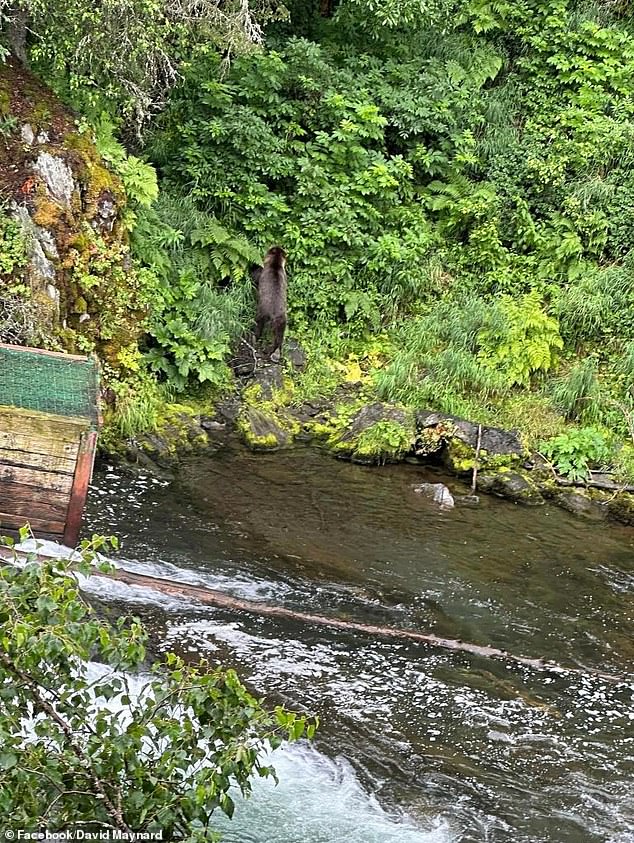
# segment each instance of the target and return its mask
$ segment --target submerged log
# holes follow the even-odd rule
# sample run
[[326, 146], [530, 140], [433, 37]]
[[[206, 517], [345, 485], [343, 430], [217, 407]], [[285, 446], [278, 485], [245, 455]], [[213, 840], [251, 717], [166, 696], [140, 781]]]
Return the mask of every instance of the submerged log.
[[[503, 659], [515, 664], [537, 670], [545, 670], [560, 674], [592, 675], [605, 680], [615, 682], [625, 681], [625, 676], [618, 676], [590, 668], [565, 667], [555, 662], [539, 658], [532, 658], [514, 654], [501, 649], [485, 645], [480, 645], [405, 628], [359, 622], [305, 612], [252, 600], [235, 597], [224, 592], [203, 586], [171, 581], [158, 577], [136, 573], [120, 568], [116, 568], [106, 573], [95, 568], [92, 573], [97, 577], [115, 580], [131, 585], [143, 587], [173, 596], [191, 599], [220, 608], [259, 616], [278, 618], [377, 637], [410, 641], [446, 650], [450, 650], [486, 658]], [[0, 563], [11, 563], [13, 559], [8, 552], [0, 550]], [[41, 554], [34, 555], [42, 561], [52, 561], [54, 557]]]

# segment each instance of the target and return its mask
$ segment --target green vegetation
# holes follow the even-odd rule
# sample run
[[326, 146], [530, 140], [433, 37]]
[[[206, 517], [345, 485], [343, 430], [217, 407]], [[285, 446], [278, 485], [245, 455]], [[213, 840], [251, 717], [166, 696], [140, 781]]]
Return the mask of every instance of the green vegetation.
[[[213, 812], [219, 809], [230, 817], [235, 809], [231, 790], [248, 796], [253, 776], [275, 776], [274, 768], [264, 763], [264, 753], [286, 741], [313, 735], [317, 722], [277, 707], [271, 711], [245, 689], [233, 670], [215, 669], [204, 663], [192, 666], [173, 653], [149, 669], [146, 664], [146, 634], [137, 619], [120, 619], [114, 626], [99, 618], [80, 593], [73, 571], [64, 560], [44, 561], [30, 558], [25, 566], [4, 565], [0, 569], [0, 734], [0, 804], [4, 823], [28, 830], [43, 826], [56, 831], [78, 826], [96, 833], [106, 827], [122, 833], [162, 832], [169, 840], [215, 841]], [[72, 566], [87, 575], [95, 561], [94, 551], [108, 547], [108, 541], [97, 538], [82, 545], [81, 561]]]
[[[604, 461], [630, 475], [620, 444], [631, 441], [634, 406], [634, 25], [625, 5], [558, 0], [397, 2], [289, 0], [286, 14], [269, 3], [253, 7], [256, 29], [243, 20], [241, 45], [260, 38], [259, 25], [266, 25], [262, 48], [238, 50], [230, 65], [224, 59], [236, 44], [213, 1], [185, 24], [167, 10], [147, 27], [130, 57], [123, 50], [105, 61], [104, 45], [120, 31], [106, 27], [81, 64], [68, 58], [79, 36], [104, 24], [100, 9], [84, 14], [79, 0], [66, 23], [32, 1], [26, 4], [33, 35], [26, 42], [38, 67], [49, 69], [59, 92], [79, 105], [105, 159], [121, 178], [128, 197], [132, 256], [141, 275], [147, 311], [136, 364], [144, 371], [147, 410], [152, 379], [181, 394], [208, 383], [217, 395], [231, 386], [230, 359], [254, 312], [248, 269], [272, 243], [282, 243], [289, 254], [289, 330], [308, 351], [308, 367], [295, 380], [296, 397], [331, 396], [342, 383], [357, 384], [357, 397], [454, 413], [485, 423], [518, 427], [530, 445], [589, 426], [610, 431], [611, 455]], [[140, 124], [145, 127], [144, 143], [130, 156], [114, 135], [129, 138]], [[134, 3], [126, 40], [147, 22], [148, 7]], [[88, 266], [78, 278], [78, 307], [93, 271]], [[157, 60], [140, 67], [141, 53]], [[129, 416], [150, 421], [152, 411]]]
[[0, 276], [10, 276], [16, 268], [24, 266], [27, 260], [27, 256], [25, 236], [19, 223], [9, 215], [5, 209], [0, 208]]
[[605, 437], [600, 431], [594, 428], [589, 427], [576, 429], [559, 435], [544, 444], [544, 453], [552, 462], [556, 470], [561, 474], [573, 480], [584, 480], [588, 478], [590, 468], [599, 468], [609, 462], [611, 456], [611, 452]]
[[164, 102], [167, 94], [179, 77], [179, 68], [197, 49], [204, 50], [213, 45], [230, 55], [261, 40], [262, 32], [260, 24], [281, 14], [276, 5], [265, 0], [256, 3], [255, 15], [248, 4], [222, 4], [214, 0], [203, 2], [189, 0], [176, 4], [151, 0], [118, 0], [105, 4], [95, 4], [86, 0], [71, 0], [59, 9], [42, 0], [6, 0], [0, 7], [0, 28], [3, 37], [0, 46], [0, 58], [6, 58], [11, 51], [20, 59], [27, 58], [88, 117], [95, 117], [104, 108], [125, 118], [131, 128], [141, 130]]

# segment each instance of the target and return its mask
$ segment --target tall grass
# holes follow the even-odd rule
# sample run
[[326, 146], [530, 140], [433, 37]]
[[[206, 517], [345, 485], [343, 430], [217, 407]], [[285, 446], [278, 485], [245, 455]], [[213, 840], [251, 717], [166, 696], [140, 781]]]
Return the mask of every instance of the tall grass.
[[567, 419], [591, 424], [599, 421], [602, 415], [600, 402], [601, 392], [598, 376], [598, 362], [596, 356], [589, 356], [573, 367], [568, 374], [555, 380], [552, 386], [552, 396], [554, 405], [564, 414]]
[[376, 384], [379, 395], [386, 400], [400, 402], [410, 406], [430, 405], [445, 412], [459, 413], [475, 406], [486, 406], [492, 397], [504, 394], [507, 388], [503, 374], [483, 364], [478, 355], [478, 338], [485, 326], [496, 324], [501, 317], [496, 307], [472, 296], [461, 301], [443, 301], [426, 315], [411, 321], [398, 331], [393, 344], [399, 349], [391, 364], [384, 370], [377, 373]]

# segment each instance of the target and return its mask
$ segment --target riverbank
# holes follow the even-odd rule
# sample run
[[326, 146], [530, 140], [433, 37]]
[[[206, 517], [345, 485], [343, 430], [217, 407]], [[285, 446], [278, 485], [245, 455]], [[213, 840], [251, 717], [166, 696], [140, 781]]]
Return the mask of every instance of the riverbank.
[[549, 502], [583, 518], [612, 520], [634, 526], [634, 487], [605, 470], [589, 470], [582, 480], [564, 476], [544, 454], [527, 444], [527, 436], [516, 430], [507, 430], [424, 408], [413, 409], [376, 400], [361, 383], [339, 383], [327, 398], [305, 399], [292, 376], [298, 358], [296, 352], [286, 365], [259, 362], [231, 395], [213, 401], [199, 400], [165, 405], [155, 431], [124, 441], [109, 439], [106, 454], [161, 474], [174, 473], [184, 455], [218, 451], [237, 439], [254, 452], [280, 451], [300, 445], [314, 447], [339, 459], [374, 466], [401, 462], [438, 467], [471, 486], [470, 503], [475, 504], [479, 493], [495, 495], [521, 505], [536, 506]]

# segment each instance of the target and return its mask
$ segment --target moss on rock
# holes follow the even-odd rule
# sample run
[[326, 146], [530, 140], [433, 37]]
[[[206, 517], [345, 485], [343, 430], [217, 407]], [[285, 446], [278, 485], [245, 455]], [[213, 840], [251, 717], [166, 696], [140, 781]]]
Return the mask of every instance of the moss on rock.
[[611, 497], [607, 502], [606, 506], [609, 517], [614, 520], [629, 526], [634, 526], [634, 495], [624, 492]]
[[290, 446], [301, 429], [300, 423], [291, 413], [287, 407], [292, 387], [281, 378], [278, 389], [273, 385], [254, 382], [244, 389], [242, 395], [242, 407], [237, 419], [236, 426], [243, 442], [252, 450], [273, 450]]
[[405, 457], [412, 449], [415, 438], [413, 415], [401, 408], [377, 402], [370, 404], [357, 404], [340, 406], [326, 422], [316, 422], [309, 426], [312, 434], [337, 456], [368, 464], [396, 461]]
[[478, 476], [478, 488], [482, 491], [519, 503], [527, 505], [540, 505], [545, 502], [538, 485], [527, 474], [506, 469], [493, 473], [484, 473]]
[[117, 371], [118, 351], [139, 336], [147, 308], [143, 275], [137, 272], [131, 262], [125, 223], [126, 197], [122, 182], [108, 167], [99, 154], [88, 133], [79, 133], [74, 116], [47, 87], [16, 62], [10, 61], [0, 67], [0, 90], [7, 115], [17, 118], [18, 129], [0, 145], [0, 190], [23, 228], [31, 245], [26, 264], [16, 269], [13, 278], [29, 288], [31, 299], [50, 303], [38, 333], [38, 342], [44, 347], [81, 353], [94, 351], [107, 362], [110, 370]]

